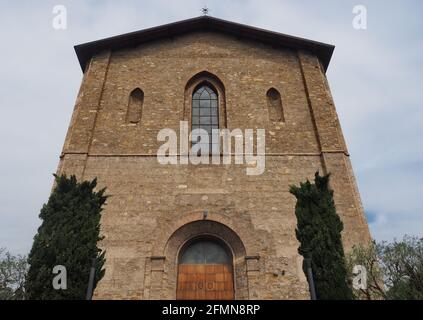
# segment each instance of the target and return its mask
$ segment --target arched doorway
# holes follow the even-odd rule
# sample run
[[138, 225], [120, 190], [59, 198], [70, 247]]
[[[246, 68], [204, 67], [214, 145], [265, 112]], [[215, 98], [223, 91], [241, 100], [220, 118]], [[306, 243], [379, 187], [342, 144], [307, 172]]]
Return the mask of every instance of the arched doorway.
[[232, 260], [232, 255], [229, 249], [220, 241], [210, 238], [201, 238], [191, 241], [183, 247], [179, 255], [178, 264], [177, 299], [186, 300], [230, 300], [234, 299], [234, 282]]

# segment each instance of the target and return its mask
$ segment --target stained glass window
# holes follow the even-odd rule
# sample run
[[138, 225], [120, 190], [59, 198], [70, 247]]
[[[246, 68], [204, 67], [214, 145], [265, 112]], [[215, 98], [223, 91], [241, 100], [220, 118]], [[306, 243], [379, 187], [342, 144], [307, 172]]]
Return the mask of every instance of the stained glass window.
[[[192, 127], [193, 135], [197, 136], [197, 140], [193, 141], [192, 145], [200, 144], [203, 151], [210, 153], [219, 153], [219, 143], [218, 134], [215, 133], [214, 139], [212, 139], [213, 129], [219, 129], [218, 101], [218, 97], [216, 92], [208, 85], [204, 84], [199, 86], [197, 90], [194, 93], [192, 99]], [[200, 129], [205, 131], [198, 130]]]

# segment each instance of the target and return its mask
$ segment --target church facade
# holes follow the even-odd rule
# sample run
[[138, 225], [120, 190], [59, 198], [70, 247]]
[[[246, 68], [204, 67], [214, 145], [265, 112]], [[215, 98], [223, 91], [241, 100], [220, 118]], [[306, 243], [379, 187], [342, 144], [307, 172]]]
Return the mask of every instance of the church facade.
[[[76, 52], [84, 74], [61, 156], [58, 173], [74, 174], [80, 180], [98, 179], [99, 187], [106, 187], [110, 196], [102, 216], [101, 232], [105, 239], [99, 244], [106, 252], [105, 275], [96, 288], [94, 298], [99, 299], [309, 299], [308, 285], [302, 269], [302, 258], [297, 251], [295, 205], [295, 197], [289, 193], [289, 186], [313, 178], [316, 171], [332, 174], [331, 182], [338, 212], [344, 224], [343, 243], [347, 250], [353, 245], [371, 240], [346, 146], [325, 74], [334, 48], [330, 45], [298, 38], [204, 16], [76, 46]], [[248, 175], [245, 170], [255, 164], [246, 161], [242, 164], [195, 164], [191, 163], [163, 164], [158, 161], [157, 152], [163, 142], [157, 140], [160, 129], [169, 128], [180, 134], [181, 121], [185, 121], [190, 129], [265, 129], [265, 170], [260, 175]]]

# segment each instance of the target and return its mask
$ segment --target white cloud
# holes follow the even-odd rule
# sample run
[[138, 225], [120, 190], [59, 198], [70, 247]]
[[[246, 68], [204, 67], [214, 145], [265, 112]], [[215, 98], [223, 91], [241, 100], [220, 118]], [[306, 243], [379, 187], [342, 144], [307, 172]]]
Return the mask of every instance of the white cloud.
[[[337, 46], [328, 74], [337, 107], [352, 157], [365, 207], [373, 212], [376, 220], [371, 225], [373, 235], [378, 239], [390, 239], [406, 233], [422, 235], [422, 205], [418, 198], [423, 192], [421, 167], [423, 156], [422, 152], [423, 118], [421, 80], [423, 65], [423, 46], [420, 39], [420, 31], [423, 27], [419, 13], [423, 7], [420, 1], [389, 2], [383, 1], [360, 1], [368, 6], [368, 31], [357, 31], [352, 28], [352, 9], [356, 1], [336, 1], [324, 0], [317, 2], [275, 1], [250, 1], [207, 1], [211, 14], [221, 18], [334, 44]], [[0, 81], [0, 146], [2, 153], [0, 163], [1, 188], [0, 199], [0, 246], [6, 246], [16, 253], [26, 253], [29, 249], [38, 224], [37, 216], [43, 202], [47, 200], [52, 182], [51, 174], [55, 171], [82, 75], [72, 45], [200, 15], [205, 1], [163, 1], [110, 1], [96, 2], [67, 0], [60, 2], [68, 8], [68, 30], [59, 32], [51, 27], [52, 11], [57, 1], [18, 1], [0, 4], [0, 27], [2, 74]]]

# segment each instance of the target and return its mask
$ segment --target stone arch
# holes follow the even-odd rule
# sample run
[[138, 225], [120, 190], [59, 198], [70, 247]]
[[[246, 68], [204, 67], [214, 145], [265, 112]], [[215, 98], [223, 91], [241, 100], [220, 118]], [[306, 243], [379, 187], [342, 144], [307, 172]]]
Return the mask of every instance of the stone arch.
[[[152, 256], [164, 256], [166, 253], [166, 249], [170, 240], [172, 236], [176, 231], [184, 226], [197, 221], [204, 221], [203, 211], [193, 211], [195, 212], [186, 213], [182, 215], [172, 223], [167, 223], [161, 224], [160, 230], [162, 231], [158, 234], [156, 240], [153, 245], [152, 250]], [[207, 221], [213, 221], [221, 224], [226, 226], [234, 232], [241, 239], [246, 252], [246, 256], [253, 256], [257, 254], [256, 250], [253, 245], [254, 244], [247, 240], [247, 235], [243, 233], [241, 229], [237, 228], [240, 226], [235, 225], [231, 219], [217, 212], [211, 212], [208, 213]]]
[[[149, 287], [145, 293], [146, 298], [155, 299], [175, 299], [176, 295], [178, 264], [178, 258], [181, 250], [184, 246], [195, 238], [204, 237], [214, 238], [224, 243], [229, 249], [233, 258], [233, 265], [235, 298], [240, 300], [249, 298], [248, 276], [247, 271], [247, 264], [249, 257], [243, 242], [237, 232], [225, 224], [214, 220], [204, 219], [197, 219], [188, 222], [176, 228], [166, 240], [165, 242], [159, 240], [157, 244], [153, 247], [153, 253], [159, 253], [159, 255], [153, 255], [150, 262], [151, 270], [150, 283]], [[158, 249], [163, 245], [162, 250]]]
[[210, 220], [198, 220], [186, 224], [179, 228], [171, 235], [166, 244], [164, 255], [165, 259], [164, 264], [165, 277], [168, 278], [162, 283], [168, 283], [171, 287], [166, 289], [172, 291], [176, 296], [177, 274], [178, 258], [181, 250], [186, 244], [196, 238], [205, 237], [215, 238], [224, 243], [231, 252], [233, 259], [232, 263], [233, 265], [234, 276], [235, 298], [240, 299], [248, 298], [248, 285], [246, 259], [246, 250], [243, 242], [236, 232], [224, 224]]
[[207, 71], [201, 71], [193, 76], [187, 81], [184, 92], [184, 101], [183, 120], [188, 121], [189, 123], [189, 128], [191, 128], [192, 110], [192, 96], [195, 89], [202, 83], [206, 83], [216, 91], [218, 95], [219, 109], [219, 124], [220, 128], [227, 128], [226, 98], [225, 91], [225, 87], [223, 83], [219, 77]]
[[186, 224], [177, 229], [170, 237], [167, 242], [165, 247], [164, 254], [167, 257], [172, 257], [172, 262], [176, 262], [181, 248], [188, 242], [195, 238], [203, 236], [207, 236], [216, 238], [226, 244], [231, 251], [234, 260], [238, 258], [246, 256], [246, 250], [242, 240], [240, 238], [236, 232], [224, 224], [211, 220], [197, 220]]

